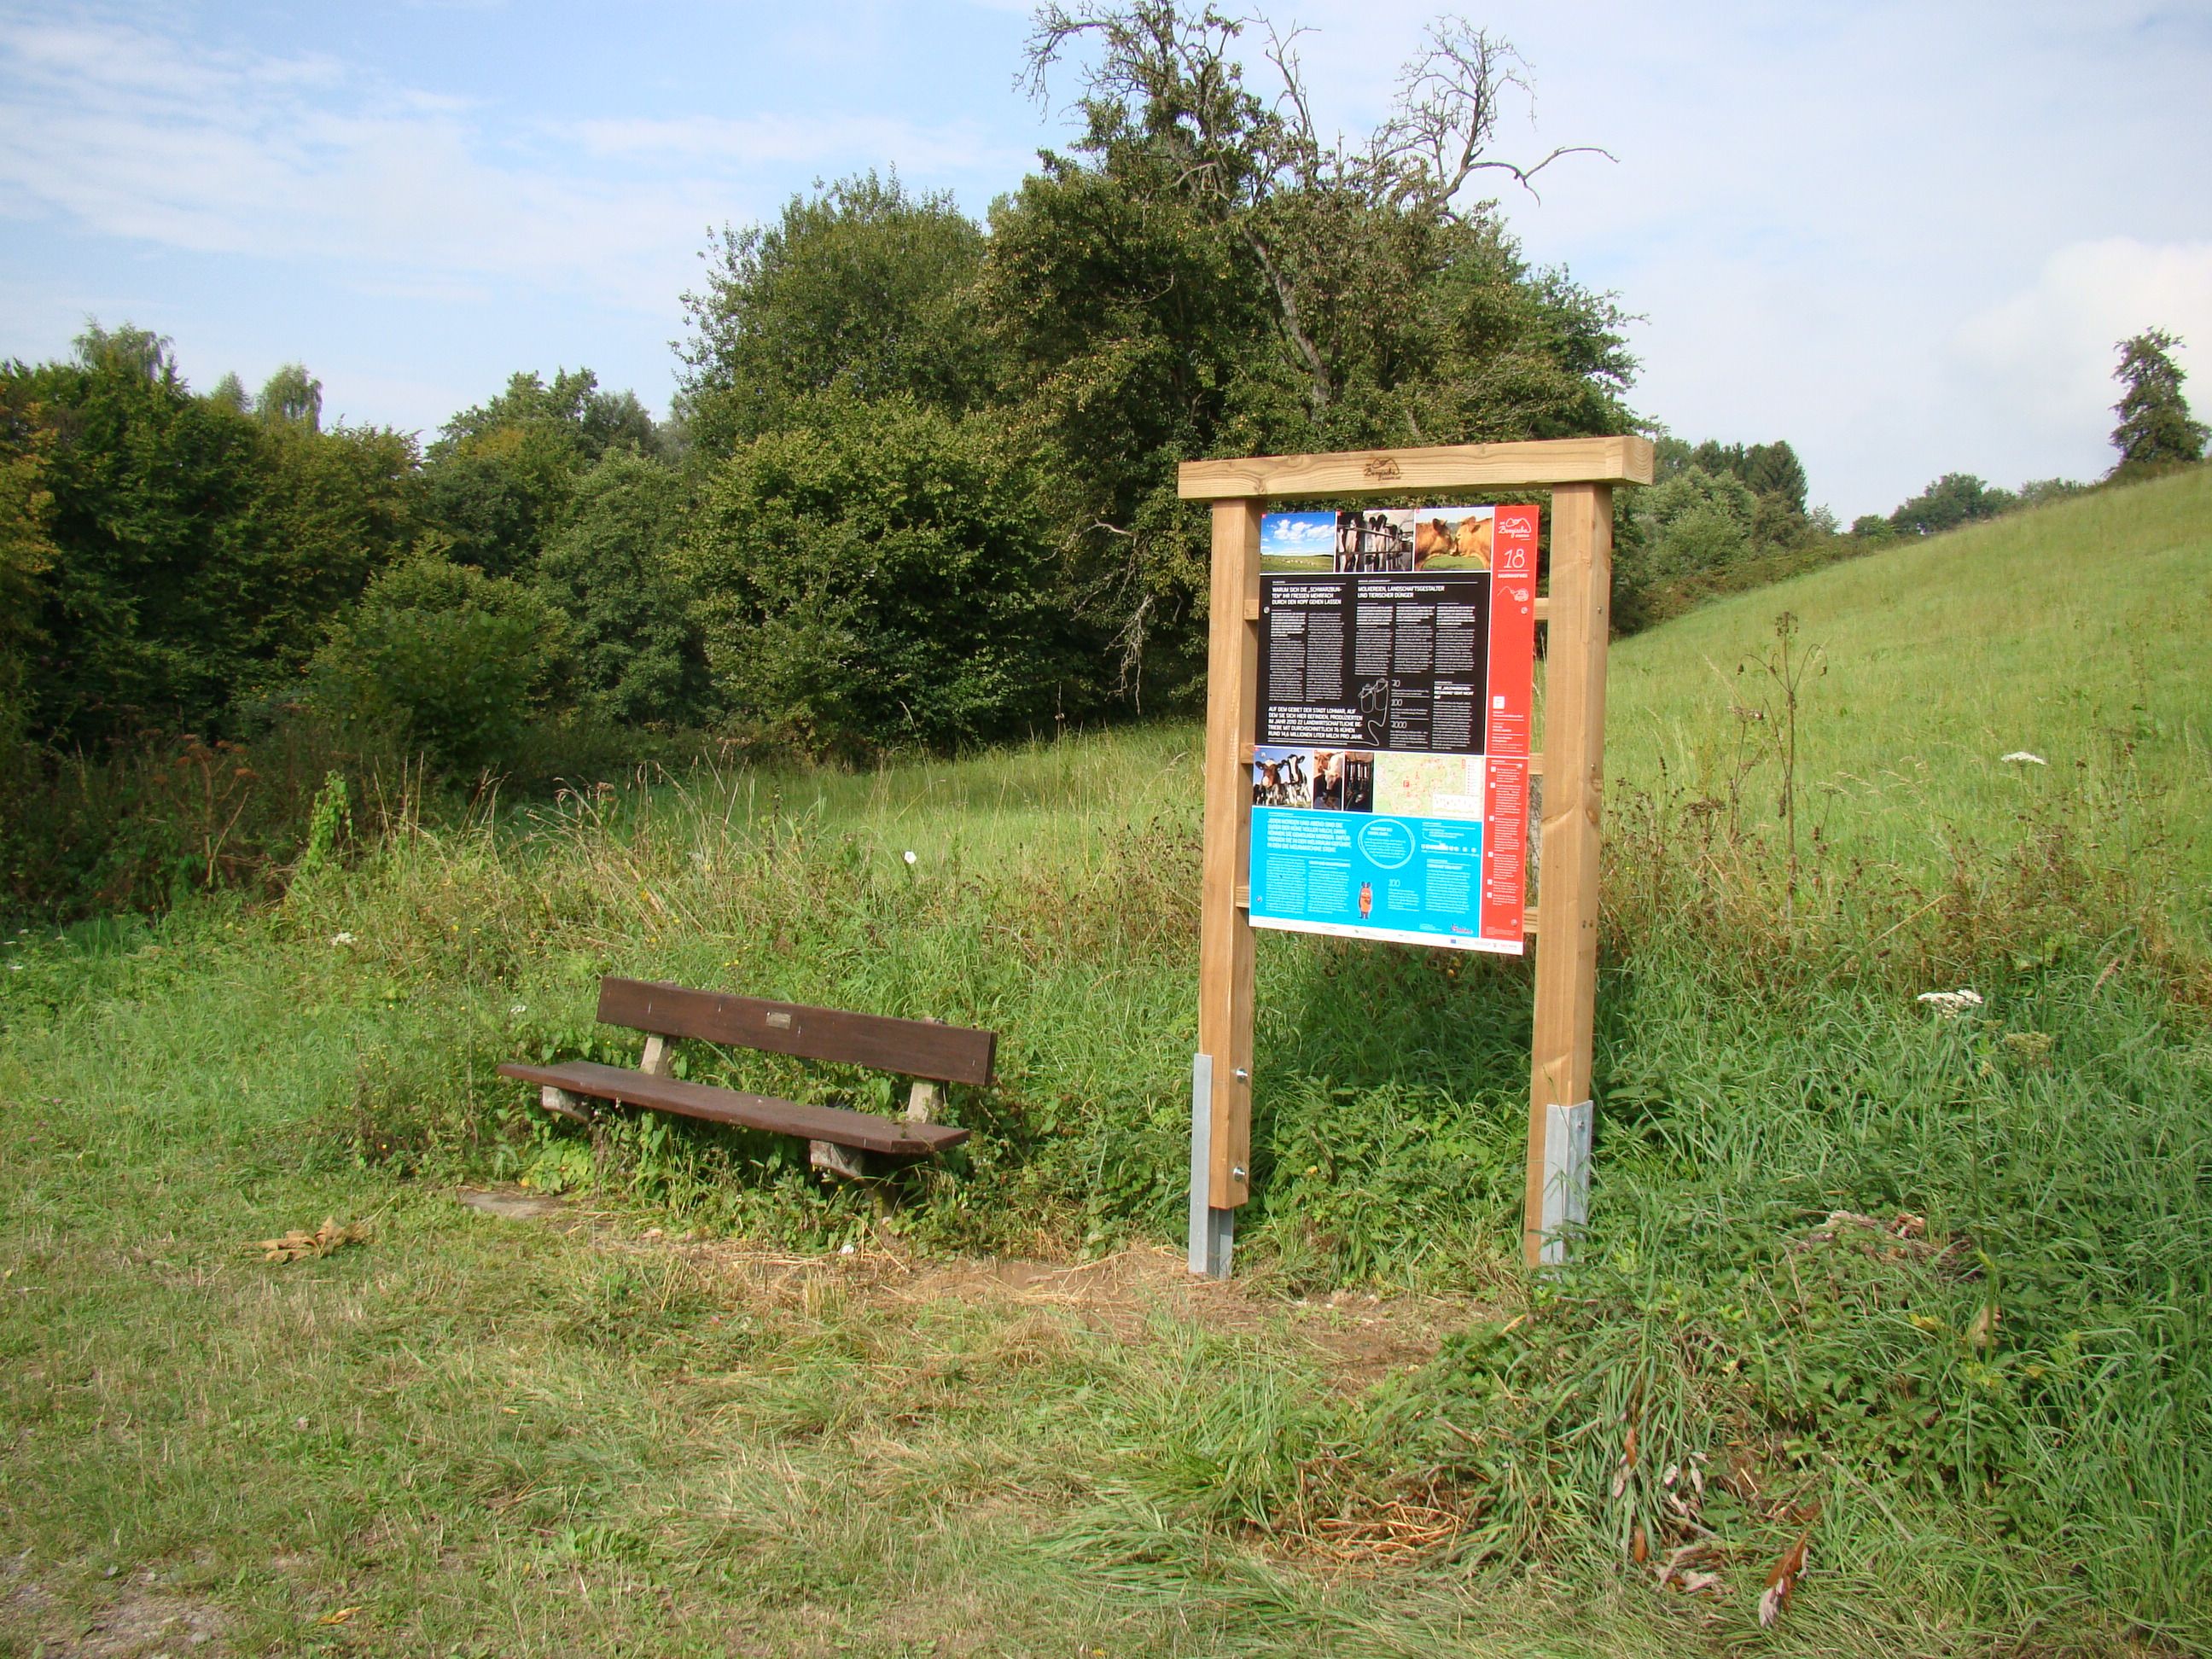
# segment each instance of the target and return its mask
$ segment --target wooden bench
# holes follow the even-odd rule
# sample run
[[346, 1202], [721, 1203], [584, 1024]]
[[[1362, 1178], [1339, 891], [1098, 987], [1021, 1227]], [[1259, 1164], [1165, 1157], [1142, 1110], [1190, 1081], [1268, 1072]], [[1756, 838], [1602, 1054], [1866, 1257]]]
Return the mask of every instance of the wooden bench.
[[[597, 1018], [647, 1033], [643, 1056], [636, 1071], [580, 1060], [553, 1065], [501, 1064], [500, 1074], [540, 1086], [540, 1103], [548, 1109], [586, 1122], [592, 1119], [586, 1099], [641, 1107], [805, 1139], [812, 1166], [848, 1179], [878, 1173], [868, 1158], [905, 1163], [934, 1155], [968, 1139], [969, 1131], [930, 1121], [948, 1082], [987, 1086], [992, 1079], [997, 1037], [990, 1031], [772, 1001], [612, 976], [602, 980]], [[672, 1042], [688, 1038], [814, 1060], [857, 1064], [914, 1079], [904, 1117], [895, 1119], [683, 1081], [672, 1075]]]

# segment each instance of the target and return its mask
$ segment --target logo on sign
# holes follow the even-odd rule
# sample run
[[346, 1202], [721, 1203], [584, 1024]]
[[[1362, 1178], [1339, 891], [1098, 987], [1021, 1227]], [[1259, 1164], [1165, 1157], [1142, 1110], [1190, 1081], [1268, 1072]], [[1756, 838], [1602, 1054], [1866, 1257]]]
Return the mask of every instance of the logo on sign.
[[1395, 459], [1386, 455], [1375, 457], [1365, 463], [1364, 471], [1368, 477], [1378, 480], [1394, 480], [1401, 476], [1401, 469]]

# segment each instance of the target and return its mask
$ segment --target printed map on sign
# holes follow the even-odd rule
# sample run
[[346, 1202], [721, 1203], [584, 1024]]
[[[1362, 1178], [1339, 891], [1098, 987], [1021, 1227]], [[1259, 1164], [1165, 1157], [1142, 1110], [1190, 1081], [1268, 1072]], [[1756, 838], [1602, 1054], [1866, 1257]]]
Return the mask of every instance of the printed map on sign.
[[1484, 760], [1478, 757], [1384, 754], [1376, 761], [1375, 811], [1402, 817], [1482, 819]]
[[1534, 507], [1472, 507], [1280, 514], [1262, 520], [1259, 708], [1251, 778], [1250, 920], [1257, 926], [1513, 953], [1522, 951], [1537, 517]]

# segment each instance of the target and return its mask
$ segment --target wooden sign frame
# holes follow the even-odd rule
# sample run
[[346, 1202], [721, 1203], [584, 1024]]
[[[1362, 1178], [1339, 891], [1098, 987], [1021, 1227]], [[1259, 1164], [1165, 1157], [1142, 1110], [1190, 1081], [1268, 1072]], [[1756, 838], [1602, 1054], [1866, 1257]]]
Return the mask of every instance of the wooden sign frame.
[[1255, 938], [1249, 917], [1250, 763], [1256, 733], [1261, 517], [1270, 500], [1547, 489], [1552, 492], [1550, 591], [1535, 604], [1536, 621], [1548, 627], [1542, 747], [1528, 770], [1543, 780], [1539, 900], [1524, 923], [1535, 939], [1535, 989], [1522, 1251], [1529, 1267], [1564, 1259], [1566, 1234], [1581, 1222], [1589, 1146], [1605, 691], [1613, 488], [1652, 482], [1653, 445], [1640, 437], [1620, 436], [1187, 462], [1178, 469], [1180, 497], [1212, 502], [1198, 1046], [1194, 1067], [1190, 1270], [1220, 1278], [1230, 1273], [1236, 1211], [1249, 1200]]

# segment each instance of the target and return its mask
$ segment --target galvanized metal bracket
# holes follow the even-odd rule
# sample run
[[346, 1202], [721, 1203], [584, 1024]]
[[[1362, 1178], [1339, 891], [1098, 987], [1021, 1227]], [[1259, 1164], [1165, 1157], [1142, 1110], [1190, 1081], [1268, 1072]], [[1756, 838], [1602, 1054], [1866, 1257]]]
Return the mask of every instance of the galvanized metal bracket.
[[1193, 1274], [1224, 1279], [1231, 1274], [1236, 1210], [1211, 1206], [1209, 1182], [1212, 1088], [1212, 1058], [1202, 1054], [1194, 1055], [1192, 1085], [1191, 1176], [1188, 1233], [1188, 1269]]
[[1545, 1169], [1539, 1262], [1543, 1267], [1565, 1265], [1571, 1243], [1587, 1226], [1594, 1124], [1594, 1101], [1586, 1100], [1573, 1105], [1550, 1104], [1547, 1109], [1544, 1152]]

